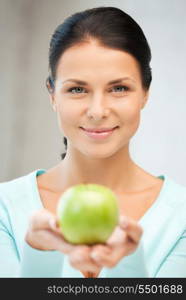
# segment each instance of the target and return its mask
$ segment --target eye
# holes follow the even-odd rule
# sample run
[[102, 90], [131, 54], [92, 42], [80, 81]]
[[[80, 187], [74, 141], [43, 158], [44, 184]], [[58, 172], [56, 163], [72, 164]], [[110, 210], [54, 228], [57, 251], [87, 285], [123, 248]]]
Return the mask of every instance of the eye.
[[82, 93], [82, 90], [86, 90], [84, 88], [80, 87], [76, 86], [78, 87], [72, 87], [68, 89], [68, 93], [69, 92], [73, 94], [78, 94]]
[[126, 86], [122, 85], [118, 86], [114, 86], [113, 89], [117, 92], [125, 92], [129, 90], [130, 89]]

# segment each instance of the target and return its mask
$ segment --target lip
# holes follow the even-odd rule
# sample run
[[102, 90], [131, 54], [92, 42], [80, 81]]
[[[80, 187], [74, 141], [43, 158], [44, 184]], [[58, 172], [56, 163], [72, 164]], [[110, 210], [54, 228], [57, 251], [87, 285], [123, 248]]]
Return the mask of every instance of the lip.
[[87, 136], [93, 139], [97, 140], [101, 140], [105, 139], [110, 136], [112, 135], [116, 128], [117, 130], [118, 126], [115, 127], [110, 129], [106, 128], [108, 129], [103, 128], [98, 130], [97, 128], [95, 132], [95, 129], [85, 129], [81, 127], [80, 128]]
[[89, 128], [91, 129], [80, 127], [87, 132], [99, 133], [112, 131], [114, 129], [119, 126], [114, 126], [116, 127], [108, 128]]

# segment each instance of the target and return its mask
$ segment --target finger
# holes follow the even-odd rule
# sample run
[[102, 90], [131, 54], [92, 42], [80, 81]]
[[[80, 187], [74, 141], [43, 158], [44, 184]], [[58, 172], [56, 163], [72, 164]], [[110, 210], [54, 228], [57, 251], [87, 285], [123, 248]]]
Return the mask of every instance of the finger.
[[[59, 241], [57, 245], [55, 246], [57, 246], [57, 250], [63, 253], [67, 254], [71, 253], [74, 249], [76, 249], [77, 246], [70, 243], [65, 240], [62, 236], [62, 235], [56, 233], [56, 237], [57, 236]], [[53, 234], [55, 234], [54, 232]]]
[[100, 268], [100, 265], [95, 262], [94, 261], [90, 256], [90, 247], [82, 245], [83, 246], [79, 246], [69, 254], [69, 261], [72, 266], [77, 269], [84, 272], [90, 271], [88, 272], [95, 272], [95, 273], [99, 272]]
[[109, 251], [106, 251], [105, 247], [99, 246], [101, 247], [95, 247], [91, 254], [92, 259], [101, 267], [114, 267], [123, 257], [128, 255], [132, 253], [137, 247], [137, 246], [138, 245], [133, 242], [126, 242], [126, 244], [114, 247], [113, 249], [109, 249]]
[[[43, 209], [38, 211], [31, 216], [31, 220], [30, 221], [32, 225], [32, 229], [34, 230], [49, 229], [59, 234], [63, 235], [59, 225], [59, 223], [56, 216], [46, 209]], [[64, 239], [64, 236], [63, 237]]]
[[32, 228], [33, 230], [42, 229], [47, 229], [51, 228], [52, 230], [52, 222], [53, 224], [57, 221], [56, 216], [47, 210], [45, 209], [41, 209], [43, 210], [39, 210], [32, 215], [30, 219], [30, 224], [31, 222]]
[[98, 253], [94, 252], [92, 255], [93, 258], [95, 262], [99, 264], [102, 267], [114, 267], [119, 261], [123, 256], [123, 249], [119, 248], [117, 252], [113, 252], [113, 253], [109, 255], [107, 254], [102, 253], [104, 252]]
[[137, 221], [136, 221], [131, 218], [125, 216], [121, 216], [120, 219], [119, 224], [120, 228], [124, 230], [127, 233], [128, 237], [136, 243], [138, 243], [143, 233], [143, 229], [142, 228]]
[[56, 216], [45, 209], [42, 209], [33, 214], [31, 218], [32, 230], [35, 232], [37, 232], [37, 236], [40, 235], [40, 240], [44, 242], [46, 244], [45, 238], [46, 240], [48, 237], [48, 245], [50, 242], [51, 246], [49, 247], [55, 247], [54, 249], [66, 254], [70, 253], [76, 246], [68, 242], [64, 237], [59, 227]]
[[107, 241], [107, 243], [106, 244], [112, 247], [117, 245], [120, 246], [118, 245], [123, 245], [125, 242], [127, 238], [127, 233], [122, 229], [120, 228], [122, 227], [117, 226], [114, 231], [111, 235]]
[[60, 227], [59, 222], [56, 217], [52, 218], [52, 216], [50, 220], [49, 219], [49, 224], [51, 227], [51, 229], [57, 233], [62, 234], [63, 235], [62, 231]]
[[74, 250], [75, 246], [66, 242], [60, 234], [54, 232], [49, 229], [41, 229], [43, 230], [32, 231], [28, 231], [26, 235], [25, 236], [25, 240], [31, 247], [42, 250], [57, 250], [63, 253], [67, 254]]
[[112, 253], [112, 249], [109, 247], [105, 245], [100, 245], [100, 244], [92, 247], [92, 250], [90, 254], [91, 257], [94, 261], [96, 263], [101, 267], [106, 266], [108, 266], [111, 260]]
[[[91, 254], [92, 259], [96, 262], [103, 267], [103, 266], [110, 267], [114, 267], [123, 257], [128, 255], [135, 251], [142, 234], [142, 229], [135, 220], [133, 220], [130, 218], [121, 216], [120, 219], [119, 226], [117, 226], [105, 245], [99, 246], [95, 246]], [[110, 253], [105, 251], [106, 248], [111, 250]]]

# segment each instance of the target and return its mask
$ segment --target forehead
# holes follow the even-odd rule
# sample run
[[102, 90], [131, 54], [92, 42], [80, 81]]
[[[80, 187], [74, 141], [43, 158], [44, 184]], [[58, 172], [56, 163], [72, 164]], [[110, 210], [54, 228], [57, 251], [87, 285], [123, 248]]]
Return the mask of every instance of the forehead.
[[140, 75], [139, 66], [137, 61], [132, 55], [128, 53], [123, 51], [102, 46], [97, 43], [92, 43], [88, 42], [74, 46], [66, 50], [60, 58], [58, 64], [56, 75], [61, 78], [65, 78], [70, 76], [76, 77], [85, 76], [94, 76], [99, 77], [106, 76], [106, 77], [118, 75], [131, 76], [135, 79], [140, 79]]

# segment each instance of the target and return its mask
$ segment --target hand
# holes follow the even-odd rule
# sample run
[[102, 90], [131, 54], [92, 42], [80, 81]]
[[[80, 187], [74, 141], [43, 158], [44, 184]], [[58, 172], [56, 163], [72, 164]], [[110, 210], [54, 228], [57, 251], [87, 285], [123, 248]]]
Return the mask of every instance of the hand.
[[142, 229], [137, 222], [131, 219], [123, 217], [120, 217], [120, 222], [106, 243], [89, 246], [90, 245], [74, 245], [66, 241], [59, 228], [56, 216], [51, 213], [46, 209], [42, 209], [33, 214], [30, 220], [29, 226], [25, 238], [26, 242], [32, 247], [41, 250], [56, 250], [68, 255], [70, 264], [75, 268], [83, 272], [99, 273], [100, 269], [103, 267], [114, 267], [118, 263], [121, 258], [130, 254], [135, 251], [137, 247], [142, 234]]
[[67, 242], [64, 238], [58, 225], [58, 224], [56, 216], [45, 209], [42, 209], [37, 211], [31, 216], [29, 224], [28, 229], [25, 236], [25, 241], [32, 247], [39, 250], [57, 250], [63, 253], [67, 254], [72, 250], [74, 250], [76, 246]]
[[113, 233], [105, 244], [99, 244], [91, 246], [80, 246], [70, 252], [69, 258], [71, 265], [75, 268], [81, 270], [79, 271], [88, 272], [99, 273], [102, 267], [106, 267], [111, 268], [118, 264], [119, 261], [125, 256], [127, 256], [134, 252], [138, 246], [141, 237], [143, 232], [141, 227], [136, 221], [132, 219], [127, 217], [121, 216], [120, 218], [119, 225], [115, 229]]
[[[91, 272], [95, 272], [99, 271], [99, 266], [89, 257], [91, 247], [84, 245], [75, 245], [67, 242], [63, 236], [59, 227], [58, 222], [56, 216], [45, 209], [40, 209], [42, 210], [37, 211], [31, 216], [29, 224], [28, 229], [25, 236], [25, 241], [33, 248], [40, 250], [56, 250], [69, 255], [69, 261], [73, 267], [73, 264], [78, 265], [79, 258], [81, 260], [81, 264], [84, 264], [84, 258], [86, 262], [85, 268], [84, 266], [81, 270], [90, 270]], [[76, 269], [81, 269], [79, 267]]]

